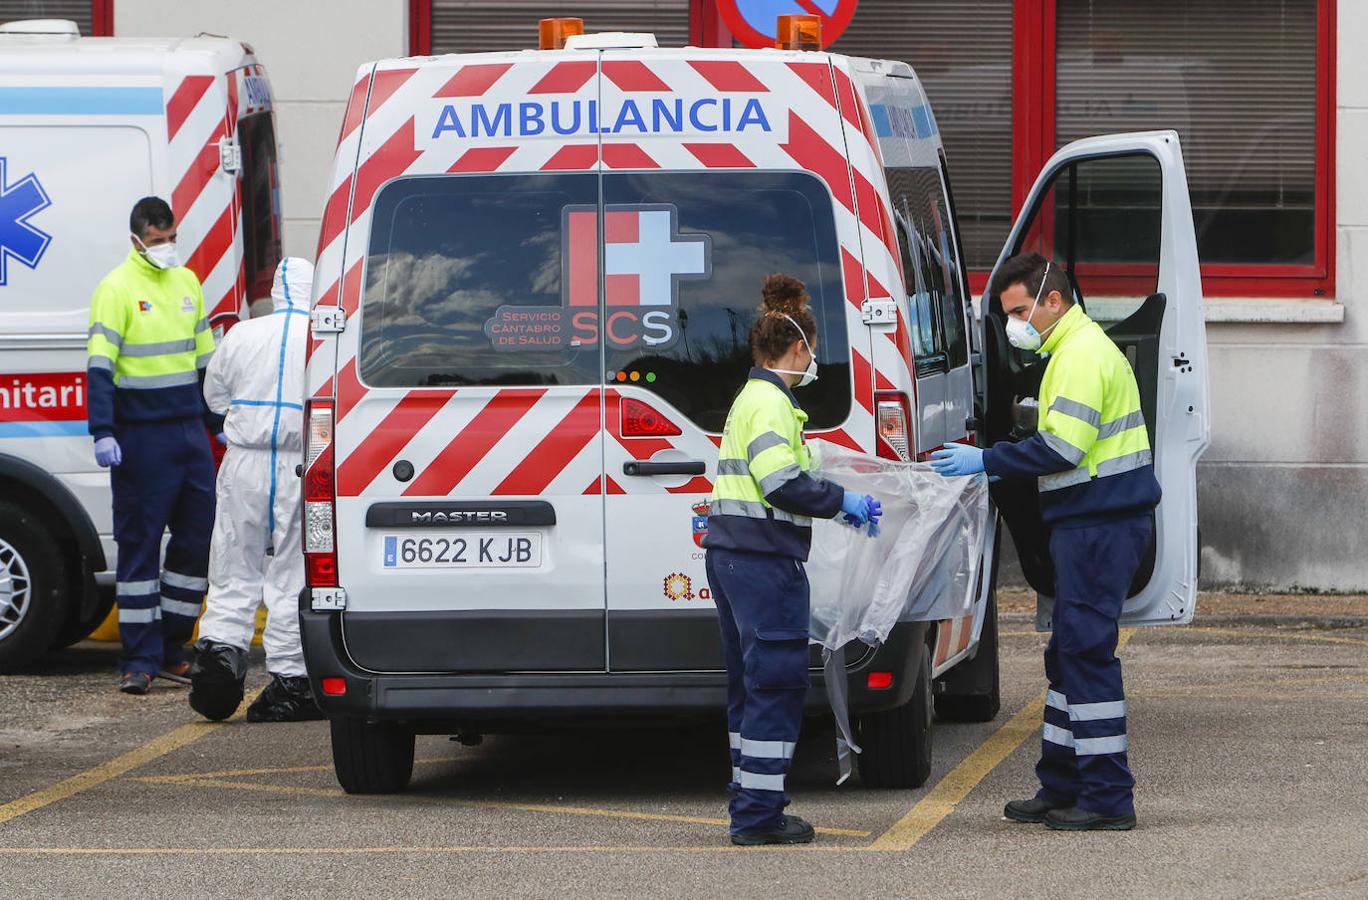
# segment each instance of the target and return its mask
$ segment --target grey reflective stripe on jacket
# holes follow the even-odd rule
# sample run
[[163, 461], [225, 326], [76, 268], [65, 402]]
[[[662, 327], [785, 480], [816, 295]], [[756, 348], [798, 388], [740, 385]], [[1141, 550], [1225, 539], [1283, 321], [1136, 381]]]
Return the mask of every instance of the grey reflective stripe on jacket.
[[791, 464], [774, 472], [762, 479], [758, 483], [762, 494], [768, 496], [788, 482], [800, 476], [803, 471], [797, 464]]
[[727, 475], [749, 477], [750, 473], [749, 467], [746, 461], [738, 459], [719, 459], [717, 467], [717, 476]]
[[1086, 451], [1077, 447], [1058, 435], [1049, 432], [1041, 431], [1041, 436], [1047, 446], [1058, 454], [1072, 465], [1076, 466], [1081, 463], [1086, 455]]
[[1115, 436], [1133, 428], [1143, 427], [1145, 423], [1143, 412], [1138, 410], [1122, 418], [1105, 423], [1100, 426], [1098, 432], [1098, 441]]
[[775, 432], [771, 431], [762, 434], [753, 439], [747, 447], [748, 460], [752, 462], [764, 451], [776, 446], [784, 446], [789, 444], [787, 439]]
[[90, 326], [88, 333], [88, 337], [95, 337], [97, 334], [102, 336], [116, 347], [121, 347], [123, 343], [123, 336], [116, 331], [100, 323], [95, 323]]
[[122, 389], [142, 390], [147, 389], [156, 389], [198, 383], [198, 374], [195, 370], [154, 376], [137, 376], [123, 375], [118, 378], [117, 386]]
[[147, 343], [132, 343], [121, 346], [121, 356], [134, 357], [151, 357], [196, 351], [196, 341], [193, 337], [181, 340]]
[[726, 499], [711, 500], [710, 514], [715, 515], [731, 515], [764, 520], [782, 521], [805, 527], [811, 527], [811, 517], [792, 514], [780, 509], [767, 506], [760, 502]]
[[[1103, 461], [1098, 465], [1096, 479], [1126, 473], [1152, 464], [1152, 451], [1148, 449], [1120, 457]], [[1038, 481], [1038, 488], [1041, 493], [1057, 490], [1092, 481], [1093, 477], [1087, 469], [1074, 469], [1068, 471], [1040, 477]]]
[[1053, 399], [1049, 412], [1059, 412], [1089, 424], [1096, 428], [1101, 425], [1101, 415], [1099, 411], [1083, 403], [1061, 396]]

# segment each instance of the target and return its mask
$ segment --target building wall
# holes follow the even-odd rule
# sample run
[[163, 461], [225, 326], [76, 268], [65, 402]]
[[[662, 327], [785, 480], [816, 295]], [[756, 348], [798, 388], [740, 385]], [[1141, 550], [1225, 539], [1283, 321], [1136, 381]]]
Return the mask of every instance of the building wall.
[[[268, 72], [276, 101], [278, 139], [281, 146], [281, 175], [284, 253], [313, 260], [341, 120], [357, 67], [364, 62], [407, 54], [408, 0], [329, 0], [325, 3], [254, 0], [211, 2], [205, 0], [119, 0], [114, 4], [116, 36], [192, 36], [204, 31], [248, 42]], [[318, 16], [323, 7], [327, 13], [325, 21]]]

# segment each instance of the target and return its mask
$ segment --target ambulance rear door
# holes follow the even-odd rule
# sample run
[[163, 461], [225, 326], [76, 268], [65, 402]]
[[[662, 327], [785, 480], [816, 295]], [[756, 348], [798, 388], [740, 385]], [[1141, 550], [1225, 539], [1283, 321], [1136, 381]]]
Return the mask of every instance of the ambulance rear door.
[[597, 53], [456, 55], [420, 65], [410, 60], [384, 62], [355, 88], [366, 114], [344, 125], [339, 156], [355, 154], [356, 166], [337, 177], [325, 219], [315, 292], [318, 307], [341, 303], [348, 323], [336, 340], [336, 506], [339, 582], [348, 592], [342, 631], [350, 658], [369, 670], [394, 672], [602, 671], [605, 667], [603, 517], [603, 376], [597, 279], [599, 179]]
[[[1055, 153], [1038, 178], [998, 262], [1021, 252], [1040, 252], [1068, 275], [1075, 297], [1121, 349], [1135, 373], [1163, 499], [1155, 513], [1156, 543], [1135, 577], [1121, 620], [1126, 625], [1186, 624], [1194, 615], [1199, 557], [1195, 468], [1210, 439], [1206, 341], [1201, 280], [1191, 207], [1180, 144], [1175, 131], [1104, 135], [1073, 142]], [[1046, 361], [1007, 346], [1000, 301], [984, 296], [984, 349], [987, 372], [986, 438], [990, 442], [1020, 438], [1034, 427], [1017, 399], [1036, 397]], [[1040, 598], [1037, 625], [1049, 629], [1053, 575], [1034, 482], [1007, 480], [993, 486], [994, 497], [1016, 543], [1025, 573]]]
[[860, 316], [867, 293], [864, 258], [878, 257], [877, 280], [890, 285], [893, 260], [883, 241], [877, 187], [883, 182], [867, 143], [857, 147], [857, 175], [850, 172], [848, 143], [862, 140], [848, 79], [821, 54], [687, 50], [604, 51], [602, 61], [606, 433], [605, 442], [608, 667], [614, 671], [713, 670], [723, 667], [716, 615], [703, 565], [708, 506], [725, 417], [752, 364], [749, 341], [765, 275], [778, 272], [798, 276], [807, 286], [818, 325], [819, 380], [794, 392], [809, 415], [808, 434], [874, 452], [872, 339], [892, 358], [901, 358], [892, 339], [873, 335]]
[[[271, 289], [275, 271], [282, 257], [281, 200], [278, 160], [278, 146], [271, 88], [263, 65], [252, 63], [229, 72], [229, 112], [233, 125], [232, 139], [236, 148], [238, 172], [237, 198], [240, 211], [242, 296], [239, 300], [244, 312], [269, 313], [271, 308]], [[216, 309], [218, 315], [235, 314], [237, 309]]]

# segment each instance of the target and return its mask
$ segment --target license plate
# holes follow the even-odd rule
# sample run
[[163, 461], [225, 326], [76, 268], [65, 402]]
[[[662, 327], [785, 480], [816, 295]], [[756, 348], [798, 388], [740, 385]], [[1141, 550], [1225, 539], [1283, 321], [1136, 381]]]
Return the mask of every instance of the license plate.
[[390, 568], [512, 568], [541, 566], [543, 535], [536, 533], [475, 532], [461, 533], [385, 535], [383, 543], [383, 567]]

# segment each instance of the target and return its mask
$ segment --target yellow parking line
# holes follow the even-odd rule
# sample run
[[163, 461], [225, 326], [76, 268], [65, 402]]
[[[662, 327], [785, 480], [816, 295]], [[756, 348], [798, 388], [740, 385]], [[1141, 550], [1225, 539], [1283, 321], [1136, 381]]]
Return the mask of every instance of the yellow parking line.
[[[227, 723], [195, 722], [179, 727], [114, 758], [48, 787], [0, 805], [0, 824], [98, 786], [194, 742], [222, 727]], [[257, 697], [259, 690], [244, 698], [244, 707]], [[228, 721], [236, 720], [243, 713], [239, 712]]]
[[766, 853], [853, 853], [865, 852], [862, 847], [810, 844], [806, 845], [775, 845], [747, 847], [730, 845], [708, 846], [583, 846], [470, 846], [308, 847], [131, 847], [115, 848], [93, 847], [0, 847], [0, 855], [17, 856], [31, 855], [138, 856], [171, 854], [233, 856], [270, 855], [465, 854], [483, 853], [558, 854], [574, 853], [593, 854], [617, 853], [638, 854]]
[[1308, 634], [1297, 631], [1274, 631], [1263, 629], [1239, 629], [1188, 625], [1181, 628], [1185, 631], [1221, 635], [1250, 637], [1249, 636], [1341, 644], [1359, 646], [1368, 646], [1368, 640], [1330, 635]]
[[[902, 818], [866, 848], [872, 851], [904, 851], [909, 849], [954, 811], [957, 805], [994, 769], [1040, 728], [1046, 693], [1037, 696], [945, 776]], [[1134, 634], [1134, 629], [1122, 629], [1118, 642], [1118, 651], [1126, 645]]]
[[[373, 798], [405, 803], [431, 803], [435, 800], [455, 806], [634, 820], [695, 824], [724, 827], [729, 824], [727, 819], [694, 816], [659, 814], [625, 810], [511, 802], [436, 798], [429, 796], [393, 795], [386, 798]], [[298, 796], [341, 798], [347, 795], [339, 788], [316, 788], [235, 781], [190, 775], [137, 776], [137, 782], [201, 786]], [[816, 827], [817, 833], [848, 837], [870, 837], [872, 831], [825, 827]], [[290, 771], [289, 770], [259, 770], [264, 773], [274, 771]]]

